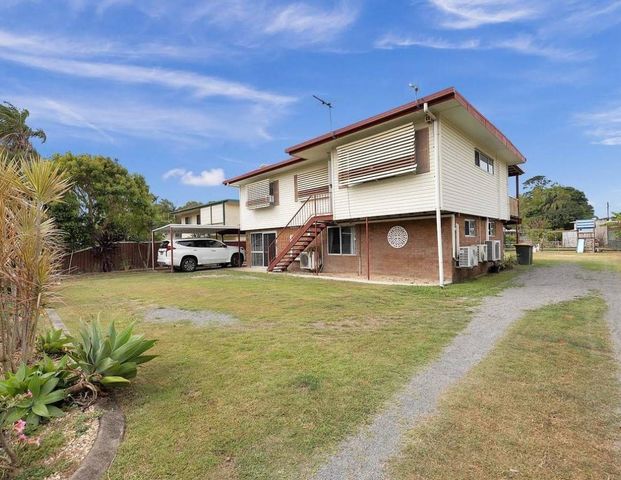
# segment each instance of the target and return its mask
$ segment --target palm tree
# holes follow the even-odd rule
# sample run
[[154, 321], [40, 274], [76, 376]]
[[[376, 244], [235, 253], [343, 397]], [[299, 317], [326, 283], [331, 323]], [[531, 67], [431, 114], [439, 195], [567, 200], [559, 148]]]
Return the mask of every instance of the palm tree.
[[0, 145], [10, 153], [27, 153], [35, 151], [30, 140], [33, 138], [38, 138], [44, 143], [46, 140], [46, 135], [44, 131], [40, 129], [34, 130], [25, 123], [30, 113], [27, 109], [20, 110], [10, 103], [5, 102], [0, 105]]

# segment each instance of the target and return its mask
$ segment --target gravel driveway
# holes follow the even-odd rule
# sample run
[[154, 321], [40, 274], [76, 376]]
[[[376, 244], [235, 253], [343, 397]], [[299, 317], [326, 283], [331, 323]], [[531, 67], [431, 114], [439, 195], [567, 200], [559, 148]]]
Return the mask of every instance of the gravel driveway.
[[444, 350], [439, 358], [410, 379], [408, 383], [371, 422], [341, 444], [336, 452], [314, 475], [314, 480], [379, 480], [385, 478], [384, 467], [388, 459], [399, 453], [405, 433], [412, 428], [425, 416], [433, 412], [442, 393], [461, 378], [490, 351], [511, 324], [529, 310], [583, 296], [591, 290], [599, 290], [609, 305], [607, 319], [611, 327], [617, 353], [621, 360], [621, 279], [616, 273], [586, 271], [572, 264], [552, 267], [535, 268], [522, 275], [518, 281], [525, 286], [508, 288], [499, 295], [486, 298], [476, 310], [470, 323]]

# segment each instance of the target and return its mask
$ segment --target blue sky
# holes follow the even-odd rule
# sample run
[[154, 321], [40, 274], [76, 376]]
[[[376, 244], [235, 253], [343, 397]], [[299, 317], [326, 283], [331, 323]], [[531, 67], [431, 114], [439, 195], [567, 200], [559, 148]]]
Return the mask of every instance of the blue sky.
[[3, 21], [0, 30], [0, 98], [31, 110], [31, 126], [45, 129], [49, 141], [39, 149], [44, 155], [67, 151], [107, 155], [116, 158], [131, 171], [144, 174], [155, 194], [180, 204], [190, 199], [205, 201], [236, 196], [237, 192], [220, 185], [221, 179], [285, 158], [284, 148], [329, 130], [327, 112], [312, 97], [313, 93], [332, 101], [335, 128], [413, 100], [410, 81], [419, 84], [422, 96], [453, 85], [504, 132], [528, 158], [527, 175], [543, 174], [558, 182], [584, 189], [600, 216], [605, 215], [606, 200], [616, 212], [621, 208], [621, 0], [424, 0], [394, 1], [130, 0], [2, 0], [0, 10]]

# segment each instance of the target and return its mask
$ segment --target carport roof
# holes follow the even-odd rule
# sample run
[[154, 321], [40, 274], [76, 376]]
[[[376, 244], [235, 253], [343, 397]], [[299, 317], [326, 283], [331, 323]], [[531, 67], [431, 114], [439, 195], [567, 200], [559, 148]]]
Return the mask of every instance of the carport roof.
[[152, 233], [174, 231], [172, 232], [191, 233], [235, 233], [239, 232], [239, 225], [209, 225], [173, 224], [169, 224], [164, 226], [159, 227], [152, 230]]

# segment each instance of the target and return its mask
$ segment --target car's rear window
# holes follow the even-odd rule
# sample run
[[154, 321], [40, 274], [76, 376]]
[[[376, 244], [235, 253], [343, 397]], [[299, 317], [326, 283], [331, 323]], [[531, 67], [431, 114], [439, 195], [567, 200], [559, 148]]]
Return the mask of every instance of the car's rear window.
[[163, 241], [159, 246], [160, 249], [164, 249], [168, 247], [169, 243], [169, 241]]

